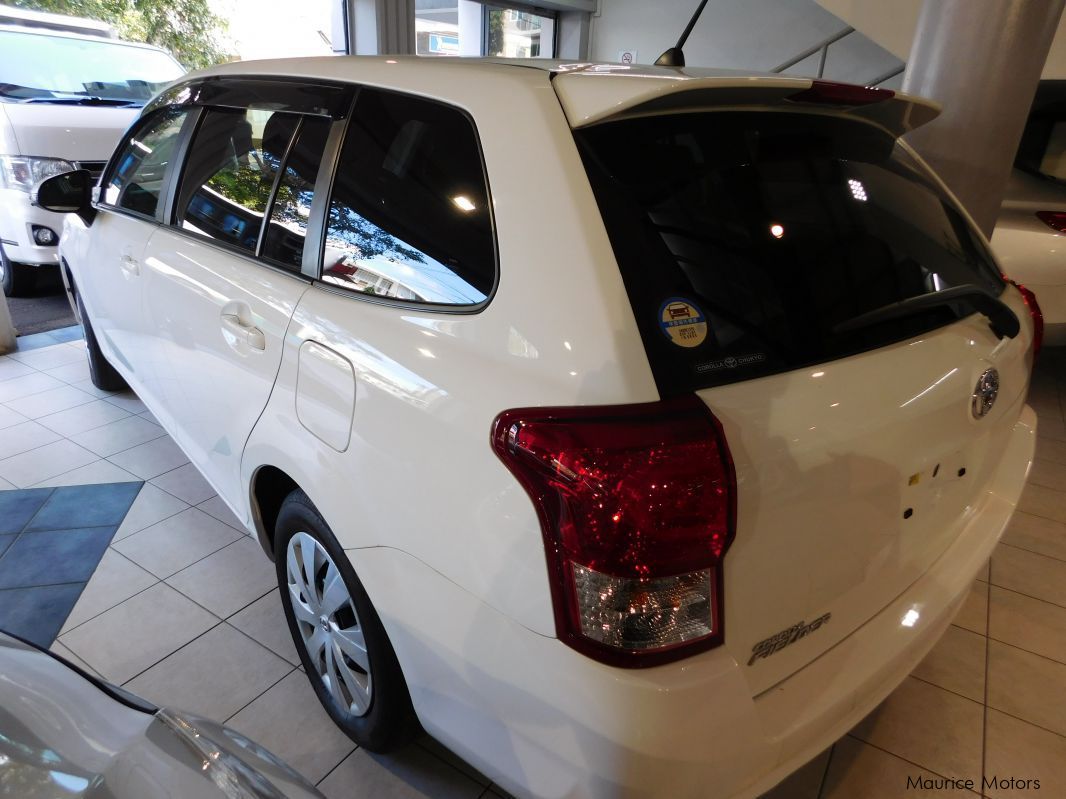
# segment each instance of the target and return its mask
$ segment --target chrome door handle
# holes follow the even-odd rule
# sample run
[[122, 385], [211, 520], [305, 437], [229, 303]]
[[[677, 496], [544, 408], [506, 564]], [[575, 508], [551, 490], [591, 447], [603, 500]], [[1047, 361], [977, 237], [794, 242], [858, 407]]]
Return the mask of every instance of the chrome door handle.
[[224, 335], [228, 333], [227, 340], [231, 337], [236, 342], [244, 342], [249, 348], [260, 351], [264, 351], [266, 347], [265, 334], [250, 321], [244, 321], [239, 314], [223, 312], [220, 317]]

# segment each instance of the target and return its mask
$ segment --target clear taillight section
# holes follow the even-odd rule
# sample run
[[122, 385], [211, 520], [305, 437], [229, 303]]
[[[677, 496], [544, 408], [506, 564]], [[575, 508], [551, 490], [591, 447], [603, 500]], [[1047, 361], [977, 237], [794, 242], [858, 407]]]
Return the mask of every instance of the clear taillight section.
[[704, 403], [695, 396], [648, 404], [575, 408], [531, 408], [506, 411], [497, 417], [492, 432], [492, 447], [533, 499], [544, 535], [559, 637], [574, 648], [607, 663], [631, 667], [660, 664], [716, 645], [722, 641], [722, 558], [732, 539], [735, 525], [735, 482], [732, 462], [720, 427]]

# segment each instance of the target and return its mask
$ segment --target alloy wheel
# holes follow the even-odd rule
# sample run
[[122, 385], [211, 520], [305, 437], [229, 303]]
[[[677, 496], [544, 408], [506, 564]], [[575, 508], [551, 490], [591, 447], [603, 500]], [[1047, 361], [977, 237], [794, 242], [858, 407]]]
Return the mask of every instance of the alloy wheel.
[[307, 532], [296, 532], [289, 540], [286, 553], [286, 574], [291, 604], [304, 647], [312, 665], [333, 699], [342, 710], [356, 716], [363, 716], [369, 711], [373, 693], [373, 682], [363, 629], [350, 594], [339, 569], [320, 542]]

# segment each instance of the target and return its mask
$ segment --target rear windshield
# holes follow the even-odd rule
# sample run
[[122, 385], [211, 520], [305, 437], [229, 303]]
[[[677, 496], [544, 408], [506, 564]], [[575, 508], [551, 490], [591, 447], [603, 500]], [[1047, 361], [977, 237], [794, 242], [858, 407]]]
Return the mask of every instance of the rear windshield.
[[733, 382], [821, 363], [911, 338], [974, 312], [967, 304], [938, 308], [842, 333], [834, 329], [843, 322], [903, 299], [964, 284], [975, 284], [999, 297], [1004, 284], [986, 248], [948, 199], [892, 137], [867, 124], [823, 116], [765, 112], [706, 112], [632, 119], [575, 131], [660, 391], [669, 394]]

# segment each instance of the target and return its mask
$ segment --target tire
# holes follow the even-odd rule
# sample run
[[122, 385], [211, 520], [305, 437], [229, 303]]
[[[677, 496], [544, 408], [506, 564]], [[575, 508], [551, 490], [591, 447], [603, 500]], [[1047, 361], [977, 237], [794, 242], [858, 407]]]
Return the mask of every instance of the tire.
[[87, 313], [79, 295], [75, 290], [75, 298], [83, 329], [90, 372], [91, 381], [96, 388], [106, 391], [120, 391], [128, 389], [128, 385], [124, 379], [106, 359], [100, 349]]
[[[317, 697], [332, 719], [354, 742], [373, 752], [389, 752], [409, 742], [420, 729], [399, 663], [384, 628], [352, 566], [321, 515], [303, 491], [295, 490], [282, 502], [275, 530], [275, 559], [283, 606], [296, 648]], [[308, 577], [305, 558], [311, 554], [314, 574]], [[365, 651], [359, 652], [359, 641], [365, 642]]]
[[4, 294], [9, 297], [17, 297], [24, 296], [32, 290], [36, 281], [36, 272], [34, 267], [12, 262], [8, 259], [1, 245], [0, 247], [0, 281], [3, 287]]

